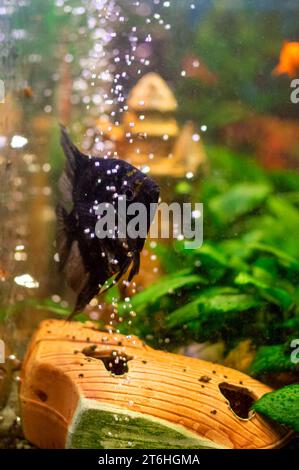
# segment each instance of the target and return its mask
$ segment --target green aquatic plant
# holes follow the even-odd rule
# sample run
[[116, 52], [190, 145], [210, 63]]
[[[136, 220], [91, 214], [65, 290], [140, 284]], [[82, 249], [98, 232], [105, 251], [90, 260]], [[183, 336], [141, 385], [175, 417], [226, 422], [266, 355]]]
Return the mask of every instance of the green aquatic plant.
[[258, 351], [253, 362], [250, 367], [250, 371], [252, 375], [260, 376], [269, 373], [282, 372], [287, 370], [290, 371], [299, 371], [298, 365], [292, 361], [292, 356], [291, 341], [288, 341], [287, 344], [277, 344], [265, 346], [261, 346]]
[[[183, 242], [176, 241], [168, 246], [159, 243], [155, 249], [166, 274], [154, 284], [118, 305], [118, 314], [124, 320], [118, 325], [122, 332], [137, 334], [154, 346], [173, 350], [184, 344], [207, 341], [213, 343], [219, 340], [225, 341], [227, 353], [245, 339], [250, 339], [258, 352], [249, 372], [256, 376], [279, 371], [296, 371], [297, 367], [290, 360], [290, 344], [292, 339], [299, 335], [299, 247], [294, 236], [299, 231], [299, 208], [295, 190], [299, 183], [299, 177], [292, 172], [270, 173], [263, 170], [251, 159], [243, 155], [236, 155], [223, 148], [209, 147], [208, 151], [212, 170], [203, 183], [200, 192], [194, 188], [193, 200], [203, 200], [205, 209], [204, 232], [204, 242], [202, 247], [192, 250], [185, 249]], [[52, 301], [39, 302], [39, 307], [60, 316], [67, 316], [69, 312]], [[121, 297], [115, 285], [106, 298], [108, 302]], [[78, 319], [87, 318], [83, 314]]]
[[[199, 195], [194, 194], [193, 198], [204, 202], [204, 242], [201, 248], [186, 251], [183, 242], [175, 242], [172, 246], [158, 245], [155, 250], [167, 274], [156, 283], [120, 305], [119, 310], [125, 319], [133, 309], [137, 313], [130, 326], [124, 321], [121, 325], [121, 331], [132, 331], [156, 347], [171, 349], [197, 342], [215, 343], [220, 340], [224, 342], [227, 354], [244, 340], [249, 339], [255, 350], [255, 356], [247, 372], [254, 376], [265, 380], [282, 372], [291, 373], [292, 380], [299, 377], [299, 361], [294, 359], [294, 339], [299, 338], [299, 248], [295, 235], [299, 230], [299, 198], [296, 190], [299, 186], [299, 176], [286, 171], [270, 173], [264, 171], [251, 160], [243, 156], [233, 155], [228, 150], [209, 148], [212, 172], [203, 184]], [[254, 404], [254, 409], [264, 415], [299, 431], [298, 405], [299, 399], [299, 385], [292, 385], [266, 395]], [[177, 266], [184, 270], [177, 271]]]
[[269, 418], [291, 427], [296, 431], [299, 432], [299, 385], [293, 384], [282, 388], [273, 392], [268, 393], [254, 403], [253, 408], [256, 411], [263, 414]]
[[224, 340], [228, 352], [244, 339], [251, 339], [257, 351], [256, 359], [250, 372], [256, 376], [277, 371], [297, 370], [295, 365], [290, 362], [289, 346], [292, 338], [299, 335], [299, 292], [297, 287], [299, 276], [299, 246], [294, 241], [294, 235], [299, 229], [299, 215], [298, 200], [294, 196], [294, 190], [299, 181], [299, 177], [287, 172], [277, 173], [268, 173], [246, 156], [232, 154], [227, 149], [208, 148], [212, 171], [203, 183], [200, 194], [194, 194], [193, 198], [204, 202], [205, 213], [204, 228], [204, 242], [202, 247], [192, 250], [185, 249], [184, 242], [175, 242], [170, 246], [158, 244], [155, 251], [161, 262], [166, 274], [151, 286], [119, 305], [119, 314], [128, 319], [132, 310], [137, 312], [130, 328], [125, 321], [120, 325], [123, 331], [131, 331], [144, 338], [157, 348], [162, 344], [169, 349], [193, 342]]
[[[192, 198], [204, 202], [204, 244], [195, 250], [185, 249], [183, 241], [176, 241], [169, 245], [158, 243], [154, 250], [162, 265], [165, 273], [157, 282], [137, 294], [118, 303], [118, 314], [121, 320], [116, 327], [123, 333], [136, 334], [154, 347], [171, 350], [196, 342], [224, 342], [227, 354], [245, 340], [250, 340], [255, 352], [255, 356], [247, 372], [263, 380], [282, 372], [299, 375], [299, 365], [292, 358], [292, 341], [299, 337], [299, 246], [295, 236], [299, 231], [299, 198], [296, 190], [299, 186], [299, 175], [285, 171], [272, 173], [264, 171], [251, 159], [243, 155], [236, 155], [223, 148], [209, 147], [208, 151], [212, 170], [198, 191], [194, 186]], [[280, 395], [273, 394], [273, 401], [278, 407], [268, 405], [270, 399], [267, 395], [255, 404], [256, 410], [272, 418], [298, 428], [298, 423], [288, 422], [287, 413], [292, 414], [292, 393], [282, 392], [291, 395], [285, 401], [285, 416], [280, 416]], [[48, 299], [34, 303], [35, 307], [61, 317], [68, 316], [69, 310]], [[115, 285], [106, 296], [107, 303], [122, 298]], [[83, 320], [88, 317], [82, 313], [75, 319]]]

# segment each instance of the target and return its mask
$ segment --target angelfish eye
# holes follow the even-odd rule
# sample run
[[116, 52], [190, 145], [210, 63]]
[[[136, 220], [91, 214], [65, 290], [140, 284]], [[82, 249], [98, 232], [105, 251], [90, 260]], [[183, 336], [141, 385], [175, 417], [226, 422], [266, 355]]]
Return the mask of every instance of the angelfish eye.
[[125, 195], [127, 200], [130, 201], [132, 201], [134, 198], [135, 194], [133, 189], [129, 187], [125, 187], [127, 188], [124, 188], [124, 195]]

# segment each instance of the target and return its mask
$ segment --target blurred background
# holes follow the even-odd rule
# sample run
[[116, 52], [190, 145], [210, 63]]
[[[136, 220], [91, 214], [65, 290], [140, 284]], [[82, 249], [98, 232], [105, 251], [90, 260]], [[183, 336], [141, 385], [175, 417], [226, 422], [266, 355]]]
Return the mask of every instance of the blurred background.
[[204, 202], [204, 245], [198, 250], [186, 250], [179, 240], [149, 242], [143, 253], [141, 272], [128, 293], [114, 287], [104, 299], [94, 299], [82, 318], [92, 318], [128, 334], [137, 334], [154, 346], [220, 362], [263, 378], [274, 385], [298, 381], [298, 366], [290, 361], [290, 342], [299, 335], [299, 244], [299, 103], [291, 102], [291, 81], [299, 77], [299, 6], [297, 1], [263, 0], [121, 0], [0, 0], [0, 78], [5, 86], [5, 102], [0, 105], [0, 190], [1, 194], [0, 267], [0, 335], [6, 342], [7, 352], [22, 355], [33, 329], [42, 318], [49, 316], [66, 316], [74, 299], [57, 270], [55, 242], [55, 207], [58, 199], [57, 182], [64, 165], [64, 158], [59, 142], [59, 123], [66, 125], [77, 145], [86, 153], [97, 155], [118, 155], [150, 173], [161, 185], [163, 200]]

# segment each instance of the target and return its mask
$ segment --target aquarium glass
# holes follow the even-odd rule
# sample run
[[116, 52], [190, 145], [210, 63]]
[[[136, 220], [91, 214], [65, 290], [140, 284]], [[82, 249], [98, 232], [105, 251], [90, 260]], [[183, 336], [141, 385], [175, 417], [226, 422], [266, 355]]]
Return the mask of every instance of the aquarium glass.
[[[25, 352], [36, 328], [44, 319], [58, 319], [63, 324], [71, 314], [73, 322], [92, 321], [98, 330], [136, 337], [155, 349], [224, 365], [252, 377], [276, 390], [253, 405], [254, 397], [248, 396], [250, 413], [259, 413], [279, 423], [298, 431], [299, 386], [299, 172], [299, 4], [297, 0], [0, 0], [0, 443], [0, 447], [35, 446], [23, 437], [21, 412], [16, 399]], [[158, 186], [165, 212], [140, 219], [141, 240], [124, 246], [122, 240], [103, 238], [97, 246], [90, 240], [95, 235], [89, 213], [109, 195], [115, 202], [124, 193], [127, 199], [146, 204], [158, 202]], [[122, 446], [134, 441], [139, 426], [144, 429], [143, 445], [152, 446], [160, 432], [179, 446], [198, 446], [191, 435], [181, 437], [177, 429], [165, 430], [160, 422], [144, 422], [143, 416], [135, 415], [131, 433], [123, 431]], [[90, 417], [87, 411], [78, 436], [69, 441], [80, 447]], [[119, 179], [115, 181], [111, 159], [120, 159]], [[229, 388], [219, 399], [237, 399], [237, 390]], [[130, 357], [122, 368], [115, 375], [130, 372]], [[99, 162], [102, 174], [96, 165], [87, 173], [85, 162]], [[14, 416], [2, 429], [1, 422], [7, 423], [7, 406]], [[106, 410], [105, 426], [110, 426], [111, 410]], [[76, 203], [81, 215], [70, 214]], [[101, 445], [109, 447], [112, 441], [106, 437]], [[109, 368], [111, 361], [99, 358]], [[98, 419], [98, 410], [90, 422]]]

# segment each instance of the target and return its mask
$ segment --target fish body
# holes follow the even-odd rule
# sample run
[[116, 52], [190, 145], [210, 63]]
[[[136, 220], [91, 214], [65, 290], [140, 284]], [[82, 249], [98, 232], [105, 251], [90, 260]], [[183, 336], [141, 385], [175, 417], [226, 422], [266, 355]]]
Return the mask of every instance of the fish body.
[[[58, 224], [57, 241], [60, 269], [64, 271], [68, 285], [77, 293], [77, 299], [73, 314], [84, 309], [87, 304], [97, 294], [108, 279], [115, 275], [115, 283], [131, 268], [128, 280], [130, 281], [139, 270], [140, 254], [146, 238], [132, 238], [128, 236], [99, 238], [96, 233], [96, 225], [99, 219], [97, 209], [99, 205], [103, 203], [112, 205], [115, 209], [116, 217], [116, 226], [123, 215], [117, 212], [117, 204], [119, 197], [126, 196], [127, 205], [136, 202], [144, 204], [147, 210], [146, 234], [148, 232], [154, 214], [150, 209], [152, 204], [157, 204], [159, 197], [159, 187], [152, 179], [125, 161], [114, 158], [102, 158], [85, 156], [71, 141], [65, 129], [61, 126], [61, 142], [67, 160], [65, 169], [60, 179], [59, 185], [61, 194], [61, 199], [57, 207], [57, 218]], [[125, 226], [133, 217], [125, 214]]]
[[280, 54], [279, 63], [273, 71], [273, 75], [277, 75], [286, 74], [291, 78], [296, 77], [299, 71], [299, 42], [285, 42], [282, 47]]

